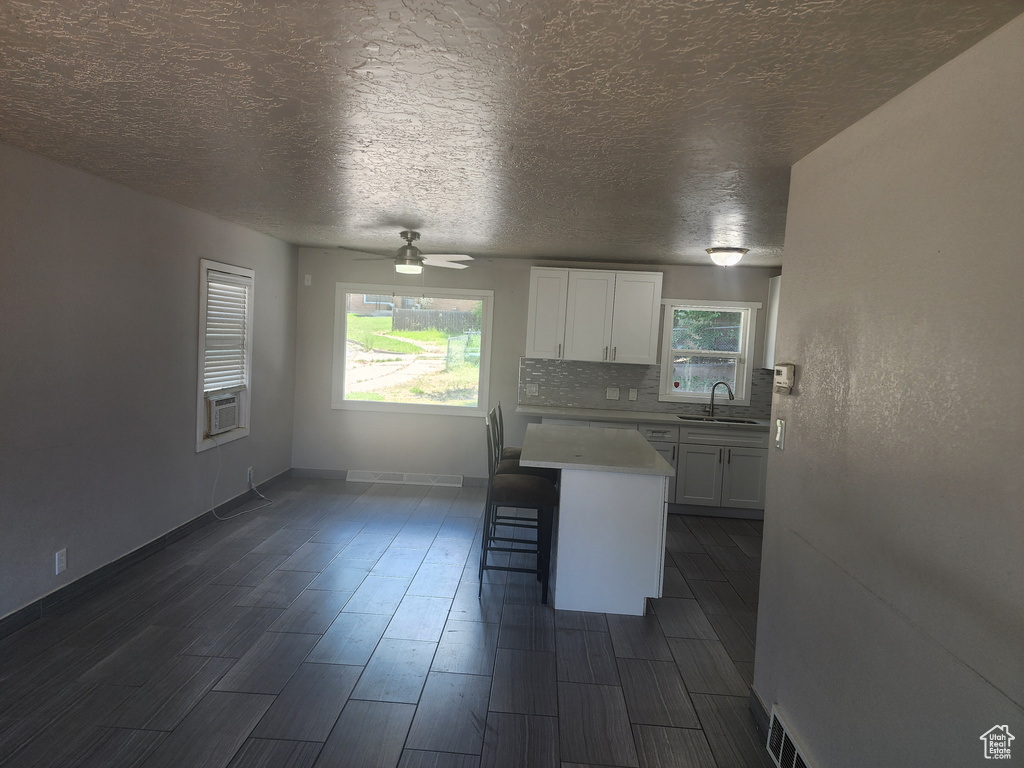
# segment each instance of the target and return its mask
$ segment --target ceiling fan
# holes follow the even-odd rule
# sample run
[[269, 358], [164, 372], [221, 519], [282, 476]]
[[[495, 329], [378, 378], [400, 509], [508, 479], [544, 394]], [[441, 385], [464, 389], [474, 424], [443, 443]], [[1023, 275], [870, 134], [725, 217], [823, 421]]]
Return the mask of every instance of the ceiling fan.
[[404, 274], [420, 274], [424, 266], [458, 269], [465, 269], [468, 264], [458, 262], [472, 261], [472, 257], [464, 254], [423, 254], [420, 249], [413, 245], [413, 241], [420, 239], [420, 233], [412, 230], [403, 230], [400, 234], [407, 244], [399, 248], [394, 261], [396, 272]]

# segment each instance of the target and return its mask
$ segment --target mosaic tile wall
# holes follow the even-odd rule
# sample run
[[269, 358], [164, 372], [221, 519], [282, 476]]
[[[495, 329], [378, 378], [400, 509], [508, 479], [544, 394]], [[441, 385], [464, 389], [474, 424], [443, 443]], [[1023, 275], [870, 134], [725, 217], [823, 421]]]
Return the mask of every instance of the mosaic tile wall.
[[[703, 415], [704, 403], [668, 403], [659, 401], [660, 366], [521, 358], [519, 374], [519, 404], [527, 405], [698, 415]], [[772, 390], [772, 370], [755, 368], [753, 372], [750, 406], [731, 406], [722, 388], [716, 398], [716, 414], [741, 418], [769, 419], [771, 414]], [[619, 387], [620, 399], [616, 401], [606, 399], [606, 390], [610, 387]], [[636, 388], [639, 394], [636, 401], [628, 401], [628, 388]], [[527, 384], [538, 384], [538, 395], [527, 395]]]

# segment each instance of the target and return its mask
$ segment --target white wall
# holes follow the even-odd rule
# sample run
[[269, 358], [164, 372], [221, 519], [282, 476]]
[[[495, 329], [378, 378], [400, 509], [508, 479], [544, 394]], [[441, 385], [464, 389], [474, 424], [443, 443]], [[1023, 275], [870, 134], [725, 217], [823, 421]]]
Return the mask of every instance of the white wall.
[[1021, 295], [1024, 284], [1024, 17], [1019, 18], [799, 162], [793, 169], [776, 359], [799, 366], [794, 396], [776, 398], [774, 412], [789, 422], [785, 451], [771, 450], [754, 688], [767, 706], [778, 703], [820, 767], [984, 765], [980, 734], [1001, 723], [1019, 738], [1013, 751], [1024, 756], [1024, 520], [1022, 509], [1024, 441], [1024, 316]]
[[[0, 618], [143, 545], [246, 489], [245, 467], [254, 466], [258, 482], [290, 468], [294, 369], [295, 249], [276, 240], [0, 144], [0, 446]], [[195, 454], [199, 260], [206, 257], [255, 269], [252, 430], [250, 436], [202, 454]], [[54, 552], [66, 546], [69, 570], [54, 576]], [[213, 493], [218, 460], [222, 471]]]
[[[506, 425], [506, 443], [519, 444], [531, 419], [515, 416], [519, 359], [524, 354], [531, 261], [504, 259], [477, 259], [467, 270], [426, 269], [420, 277], [397, 276], [389, 259], [367, 260], [361, 255], [339, 250], [302, 248], [299, 253], [299, 265], [296, 397], [293, 467], [334, 472], [355, 469], [461, 474], [475, 479], [486, 476], [486, 447], [482, 417], [402, 414], [330, 409], [336, 283], [347, 282], [494, 290], [494, 333], [488, 404], [492, 407], [501, 401]], [[664, 273], [664, 297], [767, 302], [768, 278], [779, 270], [756, 268], [728, 269], [694, 266], [657, 268]], [[545, 266], [639, 269], [628, 264], [586, 263], [562, 264], [545, 261]], [[764, 329], [760, 326], [755, 361], [760, 361]], [[312, 285], [304, 286], [303, 276], [310, 275]]]

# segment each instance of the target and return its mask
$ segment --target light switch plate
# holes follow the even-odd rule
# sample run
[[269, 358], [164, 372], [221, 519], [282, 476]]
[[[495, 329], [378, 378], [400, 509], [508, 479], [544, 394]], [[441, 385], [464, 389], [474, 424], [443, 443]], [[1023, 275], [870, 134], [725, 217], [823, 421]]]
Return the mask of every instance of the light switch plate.
[[539, 383], [527, 383], [525, 387], [525, 391], [527, 396], [535, 396], [539, 395]]
[[611, 400], [619, 400], [619, 387], [608, 387], [606, 390], [606, 399]]
[[637, 388], [629, 388], [628, 395], [628, 399], [631, 401], [636, 401], [638, 396], [638, 392]]
[[304, 277], [304, 285], [307, 286], [311, 286], [311, 275], [307, 274]]

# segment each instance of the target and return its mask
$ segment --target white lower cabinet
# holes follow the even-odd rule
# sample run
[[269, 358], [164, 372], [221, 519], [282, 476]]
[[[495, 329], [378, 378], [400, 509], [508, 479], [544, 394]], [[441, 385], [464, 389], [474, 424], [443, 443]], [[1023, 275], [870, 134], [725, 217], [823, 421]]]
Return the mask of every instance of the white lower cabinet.
[[676, 471], [669, 484], [668, 502], [713, 507], [763, 509], [765, 505], [766, 474], [769, 436], [767, 431], [747, 430], [723, 427], [681, 426], [661, 423], [605, 422], [544, 417], [542, 423], [611, 428], [638, 429], [645, 438]]
[[[677, 465], [678, 443], [662, 443], [650, 441], [650, 443], [665, 460], [672, 466], [673, 470], [677, 470]], [[667, 502], [675, 502], [676, 477], [674, 475], [669, 478], [669, 484]]]
[[675, 502], [681, 503], [710, 506], [721, 506], [723, 469], [722, 456], [723, 450], [720, 446], [680, 444], [677, 471]]
[[682, 443], [679, 448], [675, 502], [683, 504], [759, 509], [764, 509], [768, 449], [758, 448]]
[[721, 507], [729, 507], [763, 509], [765, 505], [766, 473], [768, 450], [763, 449], [735, 447], [726, 449], [726, 460], [722, 483]]
[[675, 503], [703, 506], [764, 509], [766, 480], [768, 433], [763, 431], [733, 430], [718, 428], [680, 427]]
[[[678, 444], [678, 427], [674, 425], [640, 423], [636, 426], [645, 438], [671, 466], [673, 470], [677, 470]], [[667, 502], [675, 503], [676, 485], [676, 478], [674, 474], [669, 480]]]

